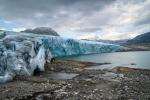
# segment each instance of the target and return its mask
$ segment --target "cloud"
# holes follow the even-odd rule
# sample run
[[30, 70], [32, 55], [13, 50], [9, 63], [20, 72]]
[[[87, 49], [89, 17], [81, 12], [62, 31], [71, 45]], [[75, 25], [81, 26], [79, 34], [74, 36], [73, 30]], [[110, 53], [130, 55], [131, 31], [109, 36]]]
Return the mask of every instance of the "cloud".
[[96, 40], [100, 39], [98, 38], [100, 37], [95, 34], [91, 34], [93, 33], [89, 34], [84, 34], [79, 36], [78, 39], [85, 39]]
[[83, 28], [76, 28], [72, 30], [75, 30], [73, 31], [86, 33], [90, 32], [91, 33], [96, 32], [101, 30], [101, 28], [99, 27], [83, 27], [85, 28], [81, 27]]
[[150, 31], [150, 11], [149, 13], [150, 5], [150, 0], [0, 0], [0, 18], [4, 18], [3, 19], [8, 22], [15, 23], [19, 26], [14, 28], [18, 29], [25, 28], [33, 28], [39, 26], [47, 26], [52, 28], [57, 31], [60, 35], [69, 37], [74, 38], [79, 38], [79, 36], [84, 36], [89, 38], [95, 36], [95, 35], [103, 39], [113, 39], [132, 38], [133, 36], [132, 34], [136, 34], [134, 36], [143, 33], [147, 31]]

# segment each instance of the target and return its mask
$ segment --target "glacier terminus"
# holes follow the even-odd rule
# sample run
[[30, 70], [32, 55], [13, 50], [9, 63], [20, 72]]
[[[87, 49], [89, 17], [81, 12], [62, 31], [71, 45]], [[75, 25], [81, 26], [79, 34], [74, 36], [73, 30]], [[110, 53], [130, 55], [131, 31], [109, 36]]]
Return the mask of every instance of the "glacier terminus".
[[17, 32], [6, 31], [0, 33], [0, 83], [2, 83], [13, 80], [14, 76], [29, 76], [33, 75], [34, 71], [35, 70], [44, 71], [44, 65], [46, 62], [50, 62], [51, 59], [57, 57], [73, 55], [90, 54], [95, 53], [99, 53], [122, 51], [123, 47], [118, 45], [105, 43], [100, 42], [96, 42], [81, 40], [71, 39], [59, 37], [60, 36], [42, 35], [29, 33]]

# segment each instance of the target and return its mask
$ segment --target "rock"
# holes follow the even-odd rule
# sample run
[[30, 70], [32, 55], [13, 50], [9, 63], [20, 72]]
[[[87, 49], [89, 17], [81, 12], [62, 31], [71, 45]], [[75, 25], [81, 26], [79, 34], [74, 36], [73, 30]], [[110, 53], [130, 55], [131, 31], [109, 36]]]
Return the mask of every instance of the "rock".
[[[51, 69], [47, 69], [45, 73], [41, 74], [41, 77], [37, 76], [27, 77], [23, 77], [17, 78], [13, 81], [9, 83], [1, 84], [0, 85], [0, 100], [7, 100], [11, 99], [18, 100], [22, 99], [27, 100], [35, 100], [33, 99], [42, 100], [131, 100], [149, 100], [150, 94], [150, 79], [147, 79], [147, 77], [150, 77], [150, 74], [143, 74], [146, 73], [142, 71], [138, 71], [141, 73], [136, 73], [131, 72], [125, 73], [115, 73], [110, 71], [96, 70], [85, 70], [81, 72], [79, 70], [78, 75], [78, 79], [64, 80], [44, 80], [47, 79], [47, 78], [45, 74], [49, 74], [50, 70]], [[75, 64], [77, 63], [71, 63], [74, 61], [58, 61], [57, 63], [57, 59], [53, 64], [48, 64], [48, 67], [53, 67], [55, 71], [58, 67], [72, 67], [72, 69], [68, 69], [63, 72], [70, 71], [74, 69], [75, 68], [82, 68], [79, 61], [77, 65]], [[109, 79], [103, 79], [99, 80], [99, 78], [103, 78], [104, 77]], [[112, 80], [116, 80], [117, 79], [120, 81], [118, 82]]]
[[131, 65], [136, 65], [136, 63], [131, 63]]
[[46, 35], [59, 36], [59, 34], [55, 31], [48, 27], [38, 27], [34, 29], [27, 29], [23, 31], [20, 32], [30, 33], [39, 34]]
[[122, 66], [118, 66], [116, 67], [115, 67], [111, 70], [114, 72], [118, 73], [131, 72], [137, 72], [135, 73], [140, 72], [148, 72], [149, 74], [150, 70], [149, 69], [145, 69], [135, 68], [131, 68]]

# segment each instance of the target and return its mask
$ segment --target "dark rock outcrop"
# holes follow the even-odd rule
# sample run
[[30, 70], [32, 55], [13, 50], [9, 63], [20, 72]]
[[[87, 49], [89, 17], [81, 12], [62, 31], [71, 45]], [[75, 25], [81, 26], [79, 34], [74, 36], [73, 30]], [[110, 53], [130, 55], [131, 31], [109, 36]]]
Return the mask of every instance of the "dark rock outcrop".
[[149, 32], [139, 35], [136, 37], [132, 39], [127, 41], [127, 44], [144, 44], [142, 43], [146, 44], [144, 43], [150, 43], [150, 32]]
[[48, 35], [59, 36], [59, 34], [55, 31], [52, 29], [48, 27], [36, 27], [38, 28], [31, 29], [27, 29], [23, 31], [20, 32], [30, 33], [39, 34]]

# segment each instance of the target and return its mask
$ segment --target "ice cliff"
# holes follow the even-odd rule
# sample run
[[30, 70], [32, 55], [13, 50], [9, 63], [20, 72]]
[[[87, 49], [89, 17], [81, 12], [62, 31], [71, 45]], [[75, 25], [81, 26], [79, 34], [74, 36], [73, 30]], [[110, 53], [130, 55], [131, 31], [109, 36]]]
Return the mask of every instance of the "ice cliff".
[[29, 76], [33, 74], [34, 70], [44, 71], [44, 65], [46, 61], [50, 61], [52, 57], [64, 56], [73, 55], [85, 54], [96, 53], [112, 52], [119, 51], [123, 48], [122, 47], [118, 45], [109, 44], [98, 42], [94, 42], [79, 40], [63, 38], [55, 36], [45, 35], [40, 35], [29, 33], [25, 33], [5, 32], [1, 32], [0, 35], [0, 83], [6, 82], [12, 80], [15, 76], [19, 75], [20, 76]]

